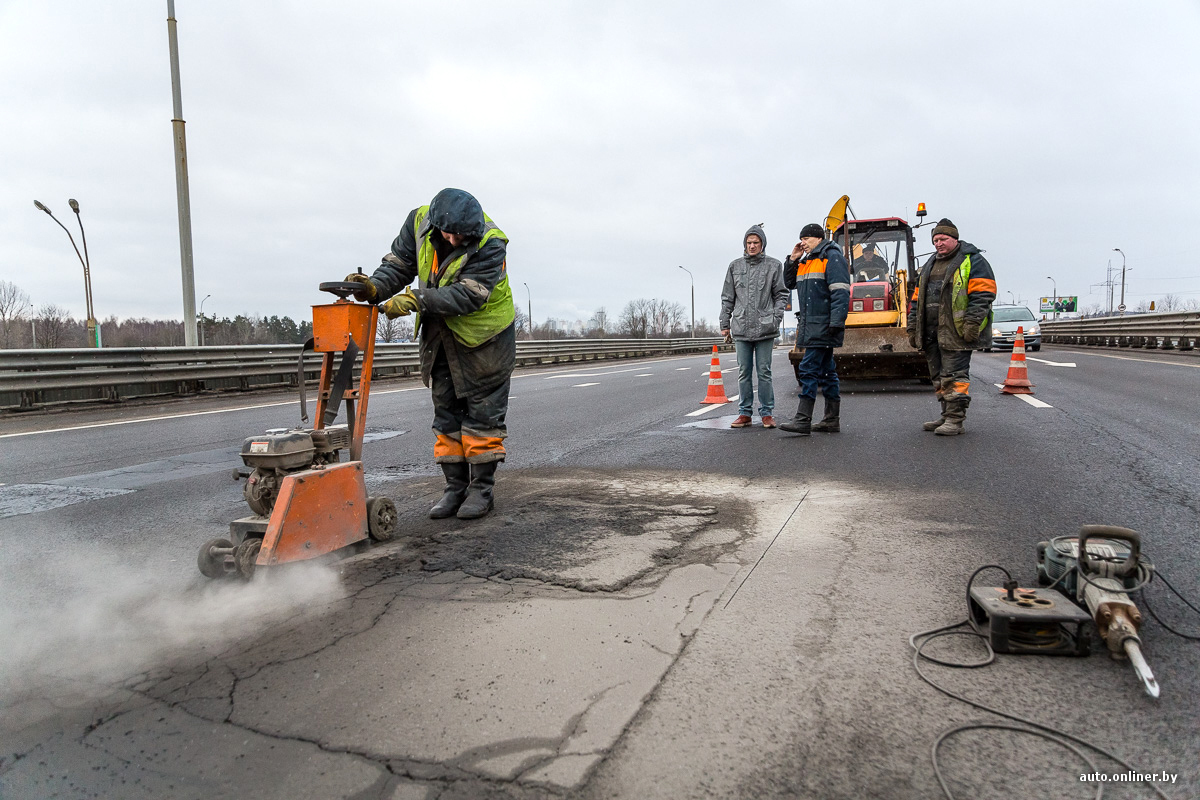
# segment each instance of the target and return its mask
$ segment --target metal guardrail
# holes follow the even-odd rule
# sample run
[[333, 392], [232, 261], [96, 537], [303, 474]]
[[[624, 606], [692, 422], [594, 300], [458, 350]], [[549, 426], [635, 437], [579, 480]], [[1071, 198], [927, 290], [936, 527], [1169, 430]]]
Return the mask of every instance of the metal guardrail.
[[1114, 317], [1103, 317], [1045, 322], [1041, 323], [1042, 339], [1047, 343], [1127, 348], [1139, 348], [1189, 351], [1195, 349], [1200, 338], [1200, 311], [1189, 311]]
[[[110, 401], [160, 395], [191, 395], [200, 391], [292, 387], [298, 383], [299, 344], [188, 348], [184, 347], [20, 350], [0, 350], [0, 408], [28, 409], [51, 403]], [[584, 339], [517, 342], [517, 366], [711, 351], [713, 344], [728, 349], [719, 337], [690, 339]], [[414, 374], [420, 369], [417, 343], [376, 344], [372, 380]], [[322, 355], [309, 352], [305, 358], [305, 381], [315, 381], [319, 375]]]

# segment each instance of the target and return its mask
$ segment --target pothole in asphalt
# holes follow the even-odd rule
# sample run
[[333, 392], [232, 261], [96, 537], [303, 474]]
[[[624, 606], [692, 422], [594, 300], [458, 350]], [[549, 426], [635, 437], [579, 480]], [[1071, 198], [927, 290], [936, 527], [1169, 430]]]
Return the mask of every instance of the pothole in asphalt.
[[754, 517], [748, 502], [732, 494], [713, 477], [697, 473], [540, 469], [504, 471], [498, 473], [495, 510], [484, 519], [471, 521], [427, 519], [428, 506], [440, 496], [441, 482], [410, 482], [393, 496], [400, 510], [399, 533], [407, 557], [417, 554], [422, 570], [437, 572], [458, 571], [478, 577], [506, 579], [525, 578], [586, 591], [618, 591], [635, 582], [657, 582], [669, 569], [692, 563], [710, 563], [734, 550], [750, 531]]

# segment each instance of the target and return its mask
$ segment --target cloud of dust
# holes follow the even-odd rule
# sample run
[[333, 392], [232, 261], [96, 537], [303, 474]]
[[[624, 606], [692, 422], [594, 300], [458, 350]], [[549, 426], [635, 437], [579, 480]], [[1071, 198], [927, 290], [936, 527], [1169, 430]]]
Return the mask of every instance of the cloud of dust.
[[51, 566], [43, 566], [38, 574], [0, 591], [0, 707], [27, 698], [49, 699], [67, 690], [73, 695], [99, 695], [140, 674], [185, 655], [213, 656], [244, 638], [301, 615], [314, 613], [343, 594], [338, 574], [328, 565], [301, 563], [259, 573], [252, 582], [184, 577], [177, 568], [164, 575], [150, 565], [134, 566], [88, 548], [88, 553], [57, 554]]

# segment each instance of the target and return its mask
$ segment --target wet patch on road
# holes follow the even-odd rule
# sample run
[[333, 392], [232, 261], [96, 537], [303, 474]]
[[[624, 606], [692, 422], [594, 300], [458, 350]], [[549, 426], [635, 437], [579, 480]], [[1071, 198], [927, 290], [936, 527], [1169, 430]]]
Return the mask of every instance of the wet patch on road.
[[583, 591], [617, 591], [669, 569], [695, 563], [710, 563], [736, 548], [749, 532], [745, 527], [753, 518], [749, 505], [733, 495], [714, 492], [708, 476], [654, 472], [612, 472], [566, 469], [542, 469], [505, 472], [502, 467], [497, 482], [497, 508], [481, 521], [429, 520], [425, 514], [441, 493], [441, 481], [408, 484], [392, 494], [401, 512], [400, 527], [408, 558], [415, 555], [426, 572], [460, 572], [471, 576], [507, 580], [522, 578]]
[[78, 503], [131, 493], [133, 489], [120, 489], [70, 486], [47, 484], [18, 484], [14, 485], [0, 485], [0, 519], [49, 510]]

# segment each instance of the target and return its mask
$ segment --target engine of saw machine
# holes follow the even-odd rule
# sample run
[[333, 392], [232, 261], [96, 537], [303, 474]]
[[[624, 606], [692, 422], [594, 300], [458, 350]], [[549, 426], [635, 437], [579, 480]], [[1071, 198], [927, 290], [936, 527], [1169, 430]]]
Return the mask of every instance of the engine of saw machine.
[[347, 427], [336, 426], [322, 429], [270, 429], [265, 434], [246, 438], [241, 449], [241, 458], [251, 472], [235, 471], [235, 479], [246, 478], [243, 493], [246, 502], [255, 514], [266, 517], [270, 515], [279, 491], [282, 480], [287, 474], [339, 462], [339, 450], [349, 450], [351, 442], [351, 433]]

